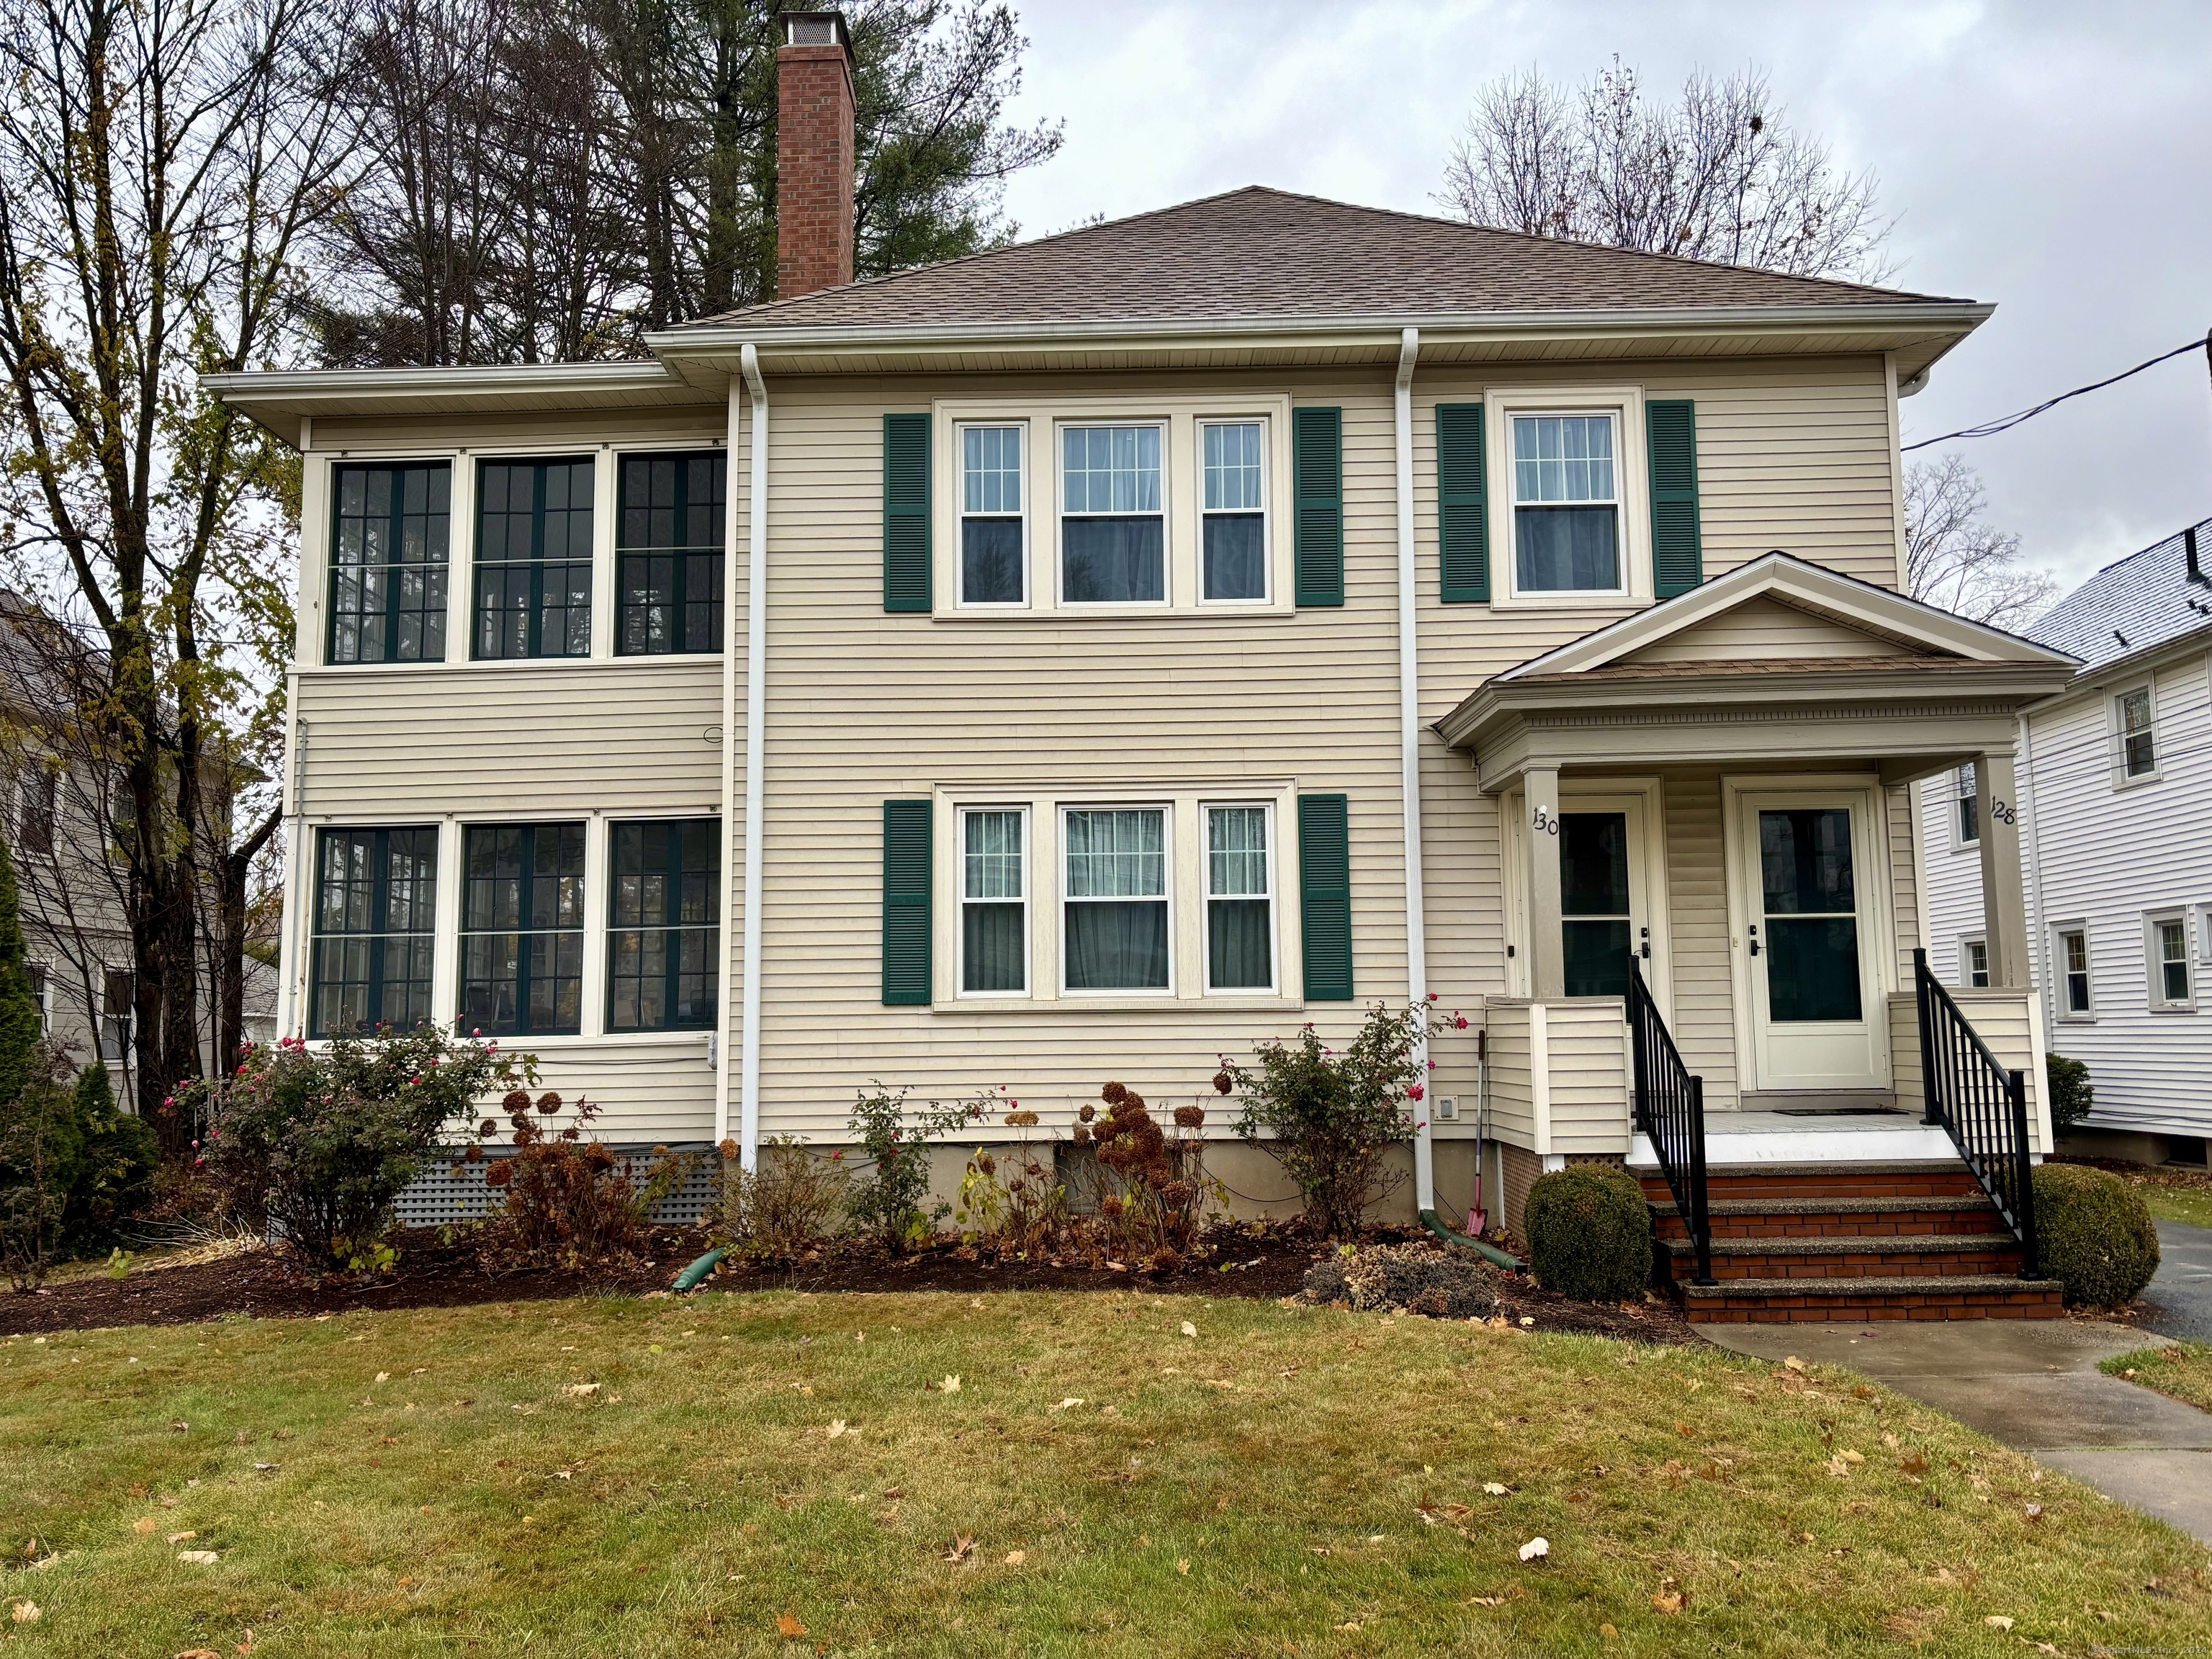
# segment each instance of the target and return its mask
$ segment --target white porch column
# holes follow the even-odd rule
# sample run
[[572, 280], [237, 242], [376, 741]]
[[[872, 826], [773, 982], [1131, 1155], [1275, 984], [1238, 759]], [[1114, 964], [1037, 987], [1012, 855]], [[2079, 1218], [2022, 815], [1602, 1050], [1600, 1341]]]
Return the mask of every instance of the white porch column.
[[1522, 842], [1528, 854], [1525, 873], [1529, 897], [1528, 980], [1532, 999], [1542, 1003], [1564, 998], [1564, 977], [1559, 774], [1558, 768], [1531, 767], [1523, 774], [1526, 817]]
[[1991, 988], [2026, 988], [2031, 981], [2027, 943], [2014, 761], [2011, 752], [1984, 751], [1976, 758], [1977, 817], [1981, 865], [1984, 934]]

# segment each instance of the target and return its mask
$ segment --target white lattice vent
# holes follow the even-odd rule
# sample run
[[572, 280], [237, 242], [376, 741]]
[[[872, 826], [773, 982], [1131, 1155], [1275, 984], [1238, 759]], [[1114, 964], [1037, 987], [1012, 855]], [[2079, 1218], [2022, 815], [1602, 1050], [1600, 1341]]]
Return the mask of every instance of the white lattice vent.
[[[456, 1153], [441, 1158], [400, 1195], [395, 1213], [400, 1224], [410, 1227], [437, 1227], [483, 1219], [504, 1203], [501, 1195], [486, 1184], [483, 1175], [489, 1164], [468, 1164]], [[653, 1218], [663, 1224], [683, 1225], [697, 1221], [713, 1204], [720, 1158], [707, 1144], [668, 1146], [669, 1156], [690, 1155], [691, 1166], [657, 1206]], [[658, 1160], [651, 1146], [610, 1146], [610, 1150], [637, 1164], [635, 1179], [647, 1179]]]

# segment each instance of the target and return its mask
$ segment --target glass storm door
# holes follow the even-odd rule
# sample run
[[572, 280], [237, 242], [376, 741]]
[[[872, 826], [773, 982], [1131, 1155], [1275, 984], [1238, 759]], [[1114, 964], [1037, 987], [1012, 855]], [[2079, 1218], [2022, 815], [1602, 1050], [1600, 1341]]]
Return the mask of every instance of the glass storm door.
[[1878, 951], [1882, 948], [1874, 921], [1871, 884], [1880, 878], [1871, 844], [1871, 801], [1864, 793], [1821, 793], [1818, 794], [1742, 796], [1746, 929], [1743, 943], [1747, 962], [1757, 1088], [1765, 1091], [1887, 1088], [1887, 1007], [1880, 988]]
[[1572, 811], [1562, 803], [1559, 843], [1565, 993], [1568, 997], [1626, 995], [1637, 909], [1632, 892], [1629, 815], [1625, 811]]

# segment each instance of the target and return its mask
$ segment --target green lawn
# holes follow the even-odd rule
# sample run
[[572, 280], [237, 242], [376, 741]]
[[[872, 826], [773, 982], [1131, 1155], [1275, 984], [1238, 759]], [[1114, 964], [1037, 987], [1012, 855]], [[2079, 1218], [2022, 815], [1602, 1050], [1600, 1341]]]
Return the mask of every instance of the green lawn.
[[2212, 1229], [2212, 1185], [2163, 1185], [2143, 1183], [2137, 1188], [2154, 1218]]
[[[37, 1604], [37, 1621], [0, 1625], [21, 1655], [172, 1656], [198, 1648], [267, 1655], [1112, 1655], [1894, 1654], [1916, 1643], [1948, 1655], [2175, 1645], [2212, 1629], [2212, 1564], [2203, 1548], [1850, 1373], [1483, 1327], [1141, 1295], [706, 1296], [690, 1303], [611, 1299], [100, 1333], [0, 1344], [0, 1474], [8, 1602]], [[1549, 1560], [1524, 1566], [1518, 1547], [1540, 1534]]]
[[2175, 1340], [2126, 1353], [2101, 1362], [2100, 1369], [2110, 1375], [2118, 1376], [2212, 1413], [2212, 1346], [2197, 1342]]

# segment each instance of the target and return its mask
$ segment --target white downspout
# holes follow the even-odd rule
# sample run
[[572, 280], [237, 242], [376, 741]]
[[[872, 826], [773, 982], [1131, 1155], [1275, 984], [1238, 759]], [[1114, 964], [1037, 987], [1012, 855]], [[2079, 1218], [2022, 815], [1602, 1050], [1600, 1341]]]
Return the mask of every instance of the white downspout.
[[[743, 882], [742, 1024], [739, 1079], [741, 1161], [746, 1172], [757, 1170], [760, 1127], [761, 990], [764, 841], [764, 769], [768, 582], [768, 397], [754, 344], [742, 347], [741, 368], [751, 403], [746, 665], [744, 854]], [[726, 1112], [728, 1056], [726, 1045], [721, 1057], [723, 1109]]]
[[[1409, 1000], [1425, 1013], [1427, 994], [1419, 776], [1419, 690], [1417, 647], [1418, 593], [1413, 484], [1413, 442], [1411, 388], [1419, 348], [1419, 330], [1405, 328], [1394, 388], [1397, 528], [1398, 649], [1400, 687], [1401, 799], [1406, 890], [1406, 922]], [[1432, 1107], [1426, 1069], [1428, 1047], [1425, 1033], [1415, 1051], [1425, 1088], [1415, 1115], [1414, 1152], [1416, 1212], [1432, 1214], [1436, 1206], [1431, 1118]]]

